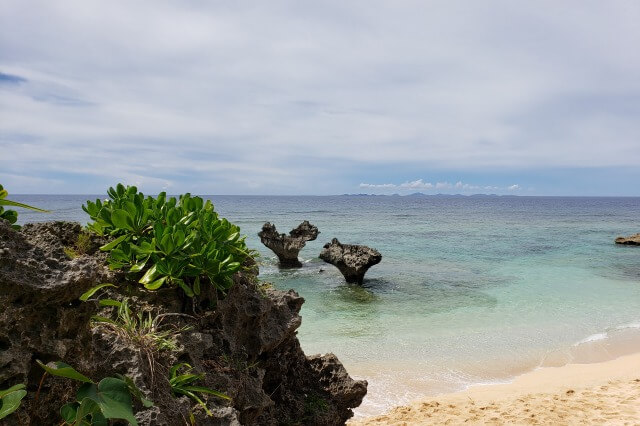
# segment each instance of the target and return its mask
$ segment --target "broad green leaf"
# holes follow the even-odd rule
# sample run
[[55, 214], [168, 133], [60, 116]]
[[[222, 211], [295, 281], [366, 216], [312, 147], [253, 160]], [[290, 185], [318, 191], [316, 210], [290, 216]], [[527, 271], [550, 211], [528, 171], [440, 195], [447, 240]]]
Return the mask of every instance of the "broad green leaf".
[[156, 265], [153, 265], [143, 276], [139, 281], [139, 283], [143, 284], [147, 284], [155, 280], [156, 275], [157, 267]]
[[141, 261], [133, 265], [129, 270], [129, 272], [139, 272], [143, 270], [146, 265], [147, 262], [149, 258], [148, 256]]
[[143, 406], [148, 408], [153, 406], [153, 402], [145, 398], [142, 392], [135, 383], [129, 376], [117, 374], [117, 378], [123, 380], [127, 385], [132, 396], [136, 397], [142, 402]]
[[165, 234], [160, 242], [161, 247], [162, 251], [168, 255], [170, 255], [173, 251], [175, 247], [172, 237], [170, 233], [165, 233]]
[[144, 285], [144, 287], [150, 290], [156, 290], [162, 286], [167, 279], [169, 277], [165, 276]]
[[96, 402], [89, 398], [84, 398], [81, 402], [77, 410], [76, 417], [76, 421], [80, 422], [83, 420], [87, 421], [87, 416], [91, 419], [89, 424], [92, 426], [96, 426], [101, 425], [107, 426], [107, 422], [103, 414], [100, 406]]
[[121, 229], [132, 230], [132, 219], [128, 212], [124, 210], [120, 209], [115, 209], [111, 214], [111, 220], [116, 227]]
[[60, 409], [60, 414], [63, 419], [66, 423], [71, 424], [75, 423], [77, 416], [78, 409], [80, 404], [76, 402], [72, 402], [74, 403], [70, 403], [63, 405]]
[[[24, 389], [24, 385], [17, 385], [4, 392], [6, 392], [0, 399], [1, 404], [0, 407], [0, 420], [6, 417], [10, 414], [14, 412], [20, 407], [21, 401], [27, 393]], [[8, 391], [13, 388], [15, 390]]]
[[124, 241], [130, 237], [127, 235], [123, 235], [108, 243], [100, 247], [101, 252], [102, 251], [109, 251], [111, 250], [119, 244]]
[[54, 362], [55, 367], [50, 367], [38, 360], [35, 361], [47, 372], [52, 375], [62, 377], [68, 378], [82, 382], [87, 383], [93, 383], [92, 380], [78, 372], [66, 363], [62, 362]]
[[113, 284], [109, 283], [104, 283], [93, 287], [84, 293], [79, 297], [80, 300], [85, 302], [98, 291], [103, 288], [108, 287], [117, 287]]
[[[0, 398], [2, 398], [6, 395], [13, 392], [24, 389], [27, 387], [23, 384], [17, 384], [5, 390], [1, 391], [0, 392]], [[0, 187], [1, 189], [1, 185]]]
[[82, 400], [89, 398], [98, 404], [104, 417], [108, 419], [123, 419], [127, 421], [132, 425], [137, 426], [137, 421], [133, 413], [131, 396], [127, 384], [122, 380], [112, 377], [108, 377], [101, 380], [97, 386], [94, 384], [85, 384], [80, 387], [77, 393], [77, 398]]

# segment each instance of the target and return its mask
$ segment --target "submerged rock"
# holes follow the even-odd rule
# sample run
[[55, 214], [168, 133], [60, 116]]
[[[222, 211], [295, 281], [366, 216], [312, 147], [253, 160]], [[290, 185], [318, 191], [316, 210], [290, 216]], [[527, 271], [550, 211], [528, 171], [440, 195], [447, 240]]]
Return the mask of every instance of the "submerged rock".
[[615, 239], [615, 243], [617, 244], [630, 245], [640, 245], [640, 233], [625, 237], [619, 237]]
[[[35, 362], [64, 361], [95, 381], [120, 373], [131, 377], [154, 406], [149, 408], [134, 404], [135, 415], [141, 425], [168, 425], [185, 424], [192, 413], [198, 425], [276, 425], [283, 424], [340, 425], [353, 415], [351, 409], [359, 405], [366, 393], [367, 382], [352, 379], [334, 355], [306, 357], [295, 334], [301, 323], [300, 309], [304, 301], [296, 292], [259, 288], [255, 273], [239, 273], [234, 276], [234, 285], [215, 308], [194, 316], [176, 313], [182, 303], [178, 291], [171, 288], [149, 291], [133, 286], [127, 294], [132, 307], [165, 316], [163, 324], [166, 329], [190, 327], [176, 336], [177, 350], [158, 350], [150, 360], [147, 350], [108, 327], [91, 325], [90, 318], [96, 314], [110, 316], [110, 308], [100, 308], [96, 302], [79, 302], [78, 297], [90, 287], [105, 281], [120, 285], [122, 289], [110, 289], [109, 298], [122, 299], [125, 295], [124, 276], [109, 270], [105, 265], [105, 253], [94, 252], [71, 259], [64, 253], [64, 248], [74, 244], [81, 225], [62, 222], [23, 226], [22, 231], [15, 231], [4, 221], [0, 221], [0, 390], [21, 383], [27, 386], [28, 394], [19, 410], [2, 420], [8, 425], [29, 424], [60, 424], [60, 406], [73, 398], [78, 383], [65, 379], [47, 376], [38, 392], [43, 371]], [[229, 402], [211, 397], [204, 399], [215, 416], [209, 417], [190, 398], [174, 398], [167, 383], [168, 367], [185, 361], [194, 367], [194, 374], [205, 374], [198, 384], [226, 393], [233, 399]]]
[[382, 258], [381, 254], [376, 250], [363, 245], [341, 244], [335, 237], [331, 242], [325, 245], [319, 256], [324, 261], [337, 267], [343, 275], [348, 283], [353, 283], [362, 284], [364, 276], [370, 267], [379, 263]]
[[319, 233], [318, 228], [305, 220], [296, 228], [290, 231], [289, 235], [277, 233], [276, 226], [268, 222], [263, 225], [262, 230], [258, 234], [263, 244], [274, 252], [278, 256], [280, 267], [291, 268], [301, 267], [302, 265], [298, 259], [298, 255], [300, 251], [305, 245], [307, 241], [312, 241], [316, 239]]

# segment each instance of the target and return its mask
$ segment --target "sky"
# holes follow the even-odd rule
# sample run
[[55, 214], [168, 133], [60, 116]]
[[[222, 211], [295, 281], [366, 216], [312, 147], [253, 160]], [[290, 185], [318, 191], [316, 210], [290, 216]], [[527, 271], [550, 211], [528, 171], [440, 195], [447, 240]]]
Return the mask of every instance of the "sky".
[[119, 182], [136, 185], [146, 193], [248, 194], [441, 193], [488, 193], [522, 195], [640, 195], [640, 3], [636, 0], [587, 1], [376, 1], [186, 1], [0, 0], [0, 183], [12, 193], [96, 194]]

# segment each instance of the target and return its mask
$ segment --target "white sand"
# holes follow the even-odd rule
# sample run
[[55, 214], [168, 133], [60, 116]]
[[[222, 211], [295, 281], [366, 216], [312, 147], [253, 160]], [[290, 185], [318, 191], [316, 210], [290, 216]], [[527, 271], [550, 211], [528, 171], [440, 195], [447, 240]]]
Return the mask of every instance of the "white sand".
[[545, 424], [556, 425], [579, 424], [608, 424], [623, 425], [640, 424], [640, 353], [605, 362], [589, 364], [571, 364], [560, 367], [548, 367], [539, 369], [516, 378], [513, 383], [479, 386], [460, 392], [441, 395], [394, 409], [383, 415], [350, 422], [349, 426], [372, 425], [508, 424]]

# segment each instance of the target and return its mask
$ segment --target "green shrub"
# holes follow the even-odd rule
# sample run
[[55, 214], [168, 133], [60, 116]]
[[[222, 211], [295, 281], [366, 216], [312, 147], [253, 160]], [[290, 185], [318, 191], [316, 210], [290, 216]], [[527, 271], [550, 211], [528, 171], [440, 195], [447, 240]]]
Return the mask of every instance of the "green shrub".
[[124, 269], [136, 278], [141, 275], [139, 282], [152, 291], [166, 285], [180, 287], [188, 297], [199, 295], [203, 284], [209, 284], [220, 290], [228, 289], [233, 283], [231, 276], [240, 269], [244, 261], [253, 254], [247, 247], [238, 227], [219, 217], [210, 201], [204, 202], [202, 198], [184, 194], [177, 198], [167, 198], [164, 192], [155, 197], [147, 196], [138, 192], [136, 187], [119, 184], [114, 188], [109, 188], [108, 193], [110, 200], [89, 202], [82, 206], [94, 222], [88, 223], [88, 229], [100, 235], [110, 236], [114, 239], [100, 249], [109, 252], [109, 264], [114, 269]]
[[40, 212], [49, 212], [49, 211], [41, 209], [21, 203], [5, 199], [9, 193], [0, 184], [0, 219], [7, 220], [15, 230], [21, 228], [17, 225], [15, 223], [18, 217], [18, 213], [14, 210], [5, 210], [3, 206], [8, 206], [19, 207], [29, 209]]

